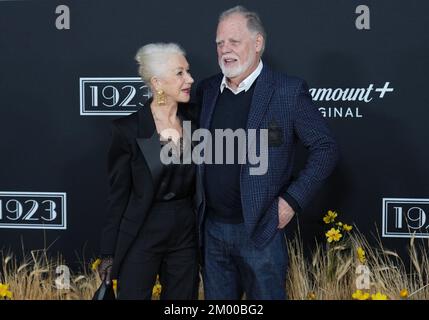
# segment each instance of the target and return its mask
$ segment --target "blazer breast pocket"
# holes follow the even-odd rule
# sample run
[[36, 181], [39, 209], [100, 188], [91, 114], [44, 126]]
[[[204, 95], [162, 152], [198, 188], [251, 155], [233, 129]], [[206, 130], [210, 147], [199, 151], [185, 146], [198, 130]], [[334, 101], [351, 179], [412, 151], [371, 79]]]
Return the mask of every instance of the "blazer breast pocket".
[[276, 123], [275, 121], [271, 121], [269, 124], [268, 129], [268, 146], [271, 147], [277, 147], [282, 145], [283, 143], [283, 128]]

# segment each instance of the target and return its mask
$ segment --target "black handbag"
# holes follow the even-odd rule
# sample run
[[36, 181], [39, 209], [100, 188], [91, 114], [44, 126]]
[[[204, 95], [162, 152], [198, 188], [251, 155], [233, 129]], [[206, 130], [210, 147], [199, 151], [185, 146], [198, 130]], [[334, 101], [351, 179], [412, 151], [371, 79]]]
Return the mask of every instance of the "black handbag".
[[92, 299], [93, 300], [116, 300], [116, 298], [113, 287], [113, 283], [111, 280], [110, 284], [106, 284], [105, 280], [104, 282], [103, 280], [100, 286], [95, 293]]

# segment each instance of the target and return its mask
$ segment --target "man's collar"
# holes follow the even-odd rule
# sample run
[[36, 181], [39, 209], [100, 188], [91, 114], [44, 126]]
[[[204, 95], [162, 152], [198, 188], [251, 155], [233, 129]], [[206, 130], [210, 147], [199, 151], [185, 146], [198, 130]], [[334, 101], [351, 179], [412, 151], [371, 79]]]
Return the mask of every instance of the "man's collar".
[[228, 84], [226, 77], [224, 75], [220, 86], [220, 92], [222, 93], [225, 88], [226, 87], [231, 90], [234, 94], [238, 94], [243, 91], [248, 91], [261, 72], [263, 67], [263, 64], [261, 59], [256, 69], [245, 79], [241, 82], [236, 90], [232, 89]]

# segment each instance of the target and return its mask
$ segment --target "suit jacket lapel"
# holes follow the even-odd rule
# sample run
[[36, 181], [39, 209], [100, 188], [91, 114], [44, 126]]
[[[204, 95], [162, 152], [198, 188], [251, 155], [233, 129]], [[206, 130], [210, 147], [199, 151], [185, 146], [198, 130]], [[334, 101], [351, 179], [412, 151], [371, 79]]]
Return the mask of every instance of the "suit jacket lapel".
[[274, 90], [273, 80], [270, 71], [265, 64], [256, 82], [252, 100], [249, 112], [246, 129], [258, 129], [261, 121], [267, 110], [268, 105]]
[[206, 90], [204, 91], [203, 102], [201, 113], [201, 122], [200, 124], [202, 128], [209, 129], [211, 121], [215, 107], [220, 91], [220, 85], [222, 77], [220, 76], [215, 79], [217, 80], [212, 81]]
[[[269, 67], [265, 65], [256, 81], [255, 87], [246, 125], [246, 130], [251, 129], [258, 129], [261, 122], [267, 110], [269, 102], [274, 91], [274, 81]], [[222, 79], [221, 73], [218, 77], [213, 80], [204, 92], [200, 122], [202, 128], [209, 129], [216, 102], [218, 98], [220, 90], [220, 86]], [[201, 174], [204, 175], [204, 164], [200, 166]]]
[[150, 110], [150, 103], [152, 102], [152, 98], [145, 103], [145, 105], [138, 111], [139, 127], [138, 132], [137, 143], [145, 159], [151, 174], [152, 178], [152, 182], [155, 189], [157, 188], [160, 178], [162, 170], [162, 164], [160, 160], [160, 142], [152, 114]]
[[[202, 101], [201, 104], [200, 127], [206, 129], [210, 129], [211, 121], [215, 107], [220, 91], [220, 84], [223, 76], [220, 73], [216, 78], [207, 85], [207, 88], [204, 88]], [[197, 176], [197, 190], [201, 190], [197, 194], [197, 198], [196, 200], [197, 204], [197, 208], [199, 208], [203, 201], [204, 196], [203, 192], [204, 176], [204, 172], [205, 164], [204, 162], [196, 167], [199, 173]]]
[[[249, 128], [258, 129], [259, 124], [267, 110], [267, 106], [274, 91], [273, 81], [271, 72], [265, 64], [256, 82], [254, 92], [249, 112], [246, 129], [251, 129]], [[201, 114], [201, 127], [204, 128], [209, 129], [213, 113], [220, 91], [220, 86], [222, 78], [221, 73], [216, 79], [212, 81], [208, 87], [204, 92], [203, 103]]]

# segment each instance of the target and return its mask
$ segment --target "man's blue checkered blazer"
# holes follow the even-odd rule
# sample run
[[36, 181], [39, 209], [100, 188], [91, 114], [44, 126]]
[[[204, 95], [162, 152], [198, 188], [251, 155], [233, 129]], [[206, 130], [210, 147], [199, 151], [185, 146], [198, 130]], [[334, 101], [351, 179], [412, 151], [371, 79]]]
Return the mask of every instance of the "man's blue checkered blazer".
[[[319, 110], [313, 103], [306, 83], [301, 79], [277, 72], [264, 65], [256, 83], [247, 122], [247, 129], [268, 129], [269, 142], [268, 151], [268, 172], [263, 175], [252, 175], [248, 173], [251, 165], [243, 163], [240, 176], [241, 198], [244, 222], [250, 238], [258, 247], [262, 247], [270, 240], [277, 230], [278, 222], [278, 196], [282, 197], [298, 212], [306, 206], [334, 169], [338, 158], [338, 149], [335, 140]], [[201, 82], [197, 90], [197, 96], [201, 107], [200, 114], [200, 127], [209, 129], [213, 112], [220, 90], [223, 74], [218, 74]], [[306, 163], [296, 178], [292, 179], [292, 173], [296, 144], [299, 139], [309, 152]], [[205, 212], [204, 192], [200, 192], [201, 196], [197, 201], [198, 208], [199, 226], [201, 230]], [[204, 163], [198, 166], [197, 182], [200, 189], [204, 187]]]

